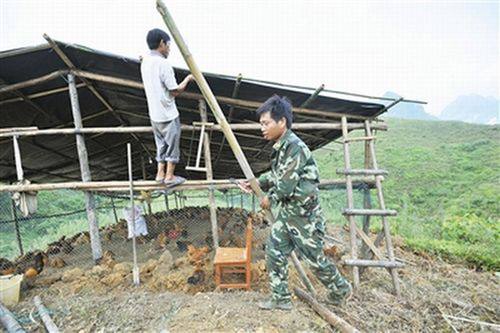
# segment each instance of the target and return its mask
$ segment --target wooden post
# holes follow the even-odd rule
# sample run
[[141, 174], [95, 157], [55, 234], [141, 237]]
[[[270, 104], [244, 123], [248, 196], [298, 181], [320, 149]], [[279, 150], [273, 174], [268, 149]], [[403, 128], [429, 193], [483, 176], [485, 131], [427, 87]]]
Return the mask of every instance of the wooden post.
[[[215, 249], [219, 247], [219, 240], [217, 220], [216, 205], [214, 190], [211, 186], [208, 191], [211, 227], [212, 233], [213, 245]], [[213, 174], [211, 156], [210, 143], [210, 139], [209, 135], [205, 131], [203, 140], [204, 156], [206, 172], [206, 176], [208, 181], [213, 181]], [[199, 109], [202, 122], [208, 122], [207, 110], [205, 101], [201, 98], [199, 101]]]
[[[157, 9], [162, 16], [164, 21], [171, 33], [192, 74], [195, 78], [199, 88], [203, 95], [214, 116], [221, 128], [246, 178], [250, 183], [252, 189], [260, 200], [265, 196], [241, 148], [214, 95], [202, 73], [195, 62], [174, 21], [167, 9], [162, 0], [157, 0]], [[274, 222], [274, 218], [270, 209], [265, 212], [269, 221]], [[296, 267], [301, 263], [297, 260], [292, 260], [297, 269], [304, 269]], [[311, 281], [304, 282], [305, 285], [311, 284]], [[297, 256], [293, 251], [291, 256]]]
[[[147, 174], [145, 166], [145, 164], [143, 156], [141, 156], [141, 162], [142, 176], [144, 180], [147, 180]], [[152, 213], [152, 209], [150, 199], [146, 200], [145, 200], [147, 205], [148, 213], [150, 216]]]
[[[355, 218], [352, 214], [347, 216], [349, 222], [350, 236], [350, 245], [351, 259], [356, 260], [357, 258], [357, 251], [356, 228], [356, 223]], [[342, 128], [342, 132], [344, 140], [343, 146], [344, 150], [344, 157], [345, 169], [351, 169], [350, 160], [349, 143], [345, 140], [348, 136], [347, 121], [346, 117], [341, 117]], [[352, 178], [350, 174], [346, 174], [346, 181], [347, 203], [348, 209], [353, 209], [353, 195]], [[352, 267], [353, 281], [353, 285], [355, 289], [359, 287], [359, 270], [357, 266]]]
[[111, 196], [111, 202], [114, 216], [115, 222], [116, 223], [118, 223], [118, 218], [115, 205], [113, 196]]
[[[89, 230], [93, 259], [97, 265], [102, 257], [101, 242], [99, 236], [99, 230], [96, 211], [95, 208], [95, 199], [91, 191], [84, 191], [85, 196], [87, 216], [89, 226]], [[83, 182], [87, 182], [91, 181], [91, 176], [88, 159], [87, 151], [83, 135], [81, 134], [76, 134], [76, 139], [78, 155], [82, 179]], [[75, 78], [73, 74], [68, 73], [69, 92], [75, 129], [80, 129], [83, 127], [82, 123], [77, 90], [75, 83]]]
[[19, 225], [17, 215], [16, 208], [14, 200], [11, 200], [12, 206], [11, 204], [12, 210], [12, 216], [14, 220], [15, 225], [16, 235], [18, 245], [21, 257], [24, 254], [22, 243], [22, 240], [20, 234]]
[[134, 197], [133, 176], [132, 161], [131, 144], [127, 142], [127, 155], [129, 182], [130, 207], [131, 211], [132, 227], [132, 236], [133, 258], [133, 281], [134, 285], [138, 286], [140, 284], [138, 264], [137, 263], [136, 237], [136, 227], [135, 223], [136, 215], [135, 217]]
[[[365, 140], [364, 145], [364, 166], [365, 170], [374, 169], [371, 162], [371, 158], [369, 146], [369, 140]], [[371, 196], [371, 192], [369, 186], [364, 186], [363, 191], [363, 209], [372, 209]], [[369, 235], [370, 221], [370, 215], [365, 215], [363, 219], [363, 230], [366, 235]], [[366, 259], [368, 254], [369, 249], [367, 245], [363, 241], [361, 249], [361, 258]], [[359, 267], [360, 274], [362, 274], [365, 269], [364, 267]], [[365, 136], [368, 136], [365, 131]]]

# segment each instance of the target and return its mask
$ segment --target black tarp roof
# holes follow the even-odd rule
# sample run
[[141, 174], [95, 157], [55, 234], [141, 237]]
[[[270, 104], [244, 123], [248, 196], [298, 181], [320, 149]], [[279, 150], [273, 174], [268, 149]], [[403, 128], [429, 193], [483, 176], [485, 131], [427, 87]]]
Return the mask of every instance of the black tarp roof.
[[[0, 128], [35, 126], [41, 129], [58, 127], [69, 128], [73, 127], [70, 100], [67, 90], [40, 97], [35, 96], [26, 100], [7, 102], [22, 95], [27, 96], [59, 88], [67, 88], [67, 78], [62, 75], [55, 79], [13, 92], [0, 93]], [[50, 182], [80, 180], [80, 173], [74, 134], [22, 137], [19, 141], [25, 177], [35, 182]], [[135, 178], [141, 178], [141, 159], [145, 161], [149, 180], [153, 177], [156, 167], [139, 143], [128, 134], [85, 135], [93, 180], [127, 180], [126, 143], [131, 141], [134, 155], [133, 161]], [[49, 45], [0, 52], [0, 71], [1, 87], [39, 77], [68, 67]], [[77, 45], [56, 42], [77, 69], [141, 82], [139, 60], [105, 53]], [[90, 81], [96, 89], [129, 126], [149, 126], [147, 107], [144, 90], [95, 81]], [[277, 84], [270, 84], [242, 79], [237, 98], [250, 101], [263, 102], [273, 94], [285, 95], [290, 98], [294, 106], [300, 106], [312, 93]], [[79, 101], [84, 127], [102, 127], [121, 126], [120, 122], [110, 113], [99, 99], [77, 78]], [[323, 96], [319, 96], [307, 107], [311, 109], [368, 116], [375, 116], [385, 109], [383, 105]], [[258, 175], [268, 169], [271, 146], [261, 139], [259, 131], [246, 131], [236, 136], [254, 172]], [[211, 134], [211, 149], [215, 179], [242, 177], [242, 173], [227, 143], [221, 146], [223, 134], [214, 130]], [[0, 138], [0, 182], [10, 182], [16, 180], [12, 138]], [[336, 130], [309, 130], [296, 132], [313, 151], [339, 137], [341, 133]], [[203, 173], [185, 171], [184, 167], [190, 153], [196, 155], [197, 141], [191, 141], [191, 132], [183, 132], [181, 142], [182, 160], [177, 169], [178, 173], [190, 179], [206, 177]], [[206, 78], [215, 95], [231, 97], [237, 77], [205, 73]], [[178, 97], [176, 102], [179, 107], [181, 122], [187, 125], [200, 120], [196, 101]], [[256, 122], [255, 115], [252, 110], [235, 108], [230, 123], [241, 123]], [[155, 149], [152, 133], [136, 134], [141, 141], [154, 155]], [[326, 122], [326, 117], [295, 114], [295, 122]], [[175, 68], [176, 77], [179, 82], [188, 74], [187, 70]], [[195, 84], [191, 83], [187, 91], [200, 93]], [[221, 103], [221, 107], [227, 118], [230, 107]], [[209, 121], [215, 121], [209, 111]], [[194, 155], [190, 164], [194, 164]]]

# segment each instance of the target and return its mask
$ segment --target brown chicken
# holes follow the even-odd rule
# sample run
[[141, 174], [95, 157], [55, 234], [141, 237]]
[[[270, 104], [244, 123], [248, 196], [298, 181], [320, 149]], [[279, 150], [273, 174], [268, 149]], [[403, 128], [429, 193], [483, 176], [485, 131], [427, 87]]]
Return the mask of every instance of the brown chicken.
[[203, 266], [205, 262], [204, 263], [205, 258], [209, 251], [209, 247], [205, 247], [197, 248], [192, 245], [188, 245], [187, 249], [188, 253], [188, 259], [190, 264], [198, 268], [202, 267]]
[[40, 274], [43, 270], [45, 266], [48, 262], [48, 256], [44, 253], [40, 251], [35, 252], [31, 252], [25, 255], [16, 261], [16, 274], [23, 274], [27, 278], [32, 278]]

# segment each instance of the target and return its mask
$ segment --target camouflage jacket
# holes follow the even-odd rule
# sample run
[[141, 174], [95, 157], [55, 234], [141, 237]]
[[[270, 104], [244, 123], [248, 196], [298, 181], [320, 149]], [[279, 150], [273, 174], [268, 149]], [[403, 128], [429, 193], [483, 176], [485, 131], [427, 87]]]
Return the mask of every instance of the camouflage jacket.
[[263, 190], [268, 192], [268, 196], [273, 202], [280, 203], [304, 206], [312, 199], [316, 199], [318, 195], [319, 172], [311, 152], [305, 143], [294, 133], [288, 129], [284, 136], [273, 145], [273, 149], [271, 165], [271, 172], [259, 176], [259, 182]]

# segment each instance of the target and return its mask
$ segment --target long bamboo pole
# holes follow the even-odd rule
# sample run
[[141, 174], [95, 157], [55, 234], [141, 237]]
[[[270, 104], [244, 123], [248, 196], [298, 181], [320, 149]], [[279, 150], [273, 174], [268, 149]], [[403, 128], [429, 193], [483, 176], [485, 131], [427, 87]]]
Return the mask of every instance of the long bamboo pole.
[[[41, 191], [67, 189], [77, 190], [108, 191], [128, 189], [128, 181], [95, 181], [91, 182], [71, 182], [51, 183], [37, 184], [15, 185], [0, 185], [0, 192], [20, 192]], [[219, 189], [235, 188], [238, 187], [229, 180], [189, 180], [184, 183], [171, 189], [173, 192], [176, 189], [182, 190], [201, 189], [206, 189], [212, 187]], [[154, 181], [133, 181], [135, 190], [156, 190], [164, 189], [164, 185], [159, 184]], [[329, 180], [321, 180], [318, 188], [340, 188], [345, 186], [345, 179], [333, 179]], [[353, 178], [353, 186], [359, 186], [366, 184], [372, 188], [375, 184], [375, 180], [367, 178]]]
[[0, 88], [0, 94], [17, 90], [35, 85], [49, 81], [59, 78], [68, 73], [68, 70], [58, 70], [42, 76], [25, 81], [20, 82], [15, 84], [13, 84]]
[[[152, 128], [149, 126], [130, 126], [128, 127], [89, 127], [78, 129], [73, 128], [47, 129], [39, 129], [19, 130], [5, 131], [0, 133], [0, 138], [4, 137], [23, 136], [56, 135], [85, 134], [112, 133], [148, 133], [152, 132]], [[341, 130], [341, 123], [314, 123], [296, 123], [292, 124], [292, 129], [299, 130]], [[260, 124], [254, 123], [256, 124], [230, 124], [228, 127], [233, 130], [244, 131], [253, 131], [260, 130]], [[348, 125], [348, 130], [361, 129], [364, 127], [364, 123], [353, 123]], [[201, 126], [186, 125], [181, 125], [181, 130], [192, 130], [199, 131]], [[209, 129], [223, 132], [222, 125], [212, 125]], [[379, 130], [387, 130], [387, 124], [380, 124], [373, 127]]]
[[[191, 72], [195, 78], [199, 88], [213, 113], [223, 132], [246, 178], [249, 180], [251, 187], [260, 200], [265, 196], [241, 148], [222, 111], [215, 97], [203, 75], [196, 63], [181, 35], [174, 21], [163, 2], [161, 0], [157, 0], [157, 9], [162, 16], [164, 21], [171, 33], [185, 60]], [[292, 260], [298, 271], [302, 269], [298, 260]], [[303, 279], [305, 286], [312, 285], [305, 275]], [[267, 213], [269, 220], [274, 221], [270, 209]], [[296, 256], [293, 251], [291, 256]]]
[[[143, 89], [143, 85], [141, 82], [104, 75], [86, 71], [78, 70], [72, 70], [77, 76], [93, 80], [105, 82], [113, 84], [126, 86], [138, 89]], [[338, 119], [344, 116], [351, 119], [365, 120], [371, 117], [336, 112], [294, 107], [292, 110], [295, 113], [307, 115], [314, 115]], [[214, 96], [214, 100], [226, 104], [236, 106], [240, 108], [256, 109], [262, 104], [258, 102], [238, 99], [220, 96]], [[181, 98], [194, 100], [198, 100], [202, 97], [199, 93], [184, 92], [176, 98]], [[186, 52], [187, 56], [192, 60], [192, 56], [187, 47], [183, 47], [181, 53]], [[180, 48], [175, 36], [173, 36], [177, 44]], [[202, 90], [202, 92], [204, 97], [206, 97]], [[203, 75], [200, 71], [200, 75], [203, 76]], [[171, 29], [172, 35], [174, 34]], [[191, 72], [194, 71], [190, 68]]]

